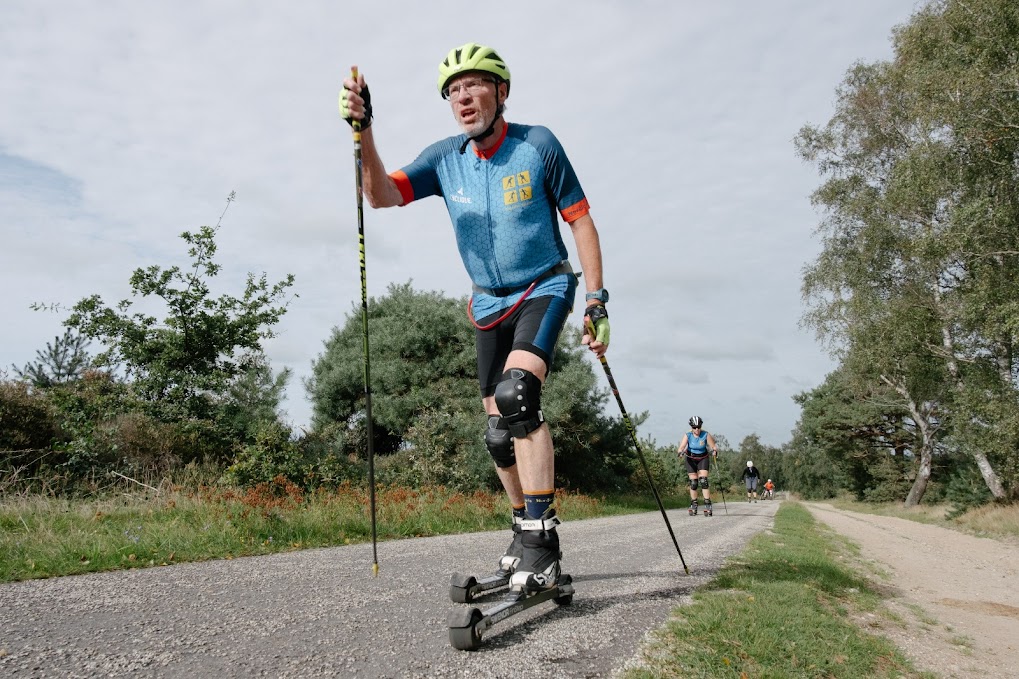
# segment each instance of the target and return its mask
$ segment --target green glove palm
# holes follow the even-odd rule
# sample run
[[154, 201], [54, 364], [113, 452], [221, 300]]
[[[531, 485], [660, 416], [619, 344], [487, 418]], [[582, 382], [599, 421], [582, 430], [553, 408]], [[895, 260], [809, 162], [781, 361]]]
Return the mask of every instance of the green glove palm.
[[592, 336], [594, 340], [607, 346], [609, 345], [610, 337], [610, 326], [607, 311], [604, 305], [599, 304], [587, 307], [585, 314], [585, 324], [587, 328], [588, 334]]
[[[372, 117], [372, 110], [370, 94], [367, 85], [362, 89], [360, 95], [364, 102], [364, 118], [360, 121], [361, 125], [361, 129], [366, 129], [371, 125]], [[354, 118], [349, 108], [349, 103], [347, 95], [350, 90], [344, 85], [339, 97], [339, 109], [341, 117], [353, 127]]]

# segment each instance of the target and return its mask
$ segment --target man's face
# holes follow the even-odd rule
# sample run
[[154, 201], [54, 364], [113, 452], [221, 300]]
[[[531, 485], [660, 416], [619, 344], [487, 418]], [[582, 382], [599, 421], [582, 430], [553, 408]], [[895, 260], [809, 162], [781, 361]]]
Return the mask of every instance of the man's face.
[[479, 73], [469, 73], [459, 76], [451, 81], [447, 87], [449, 101], [455, 118], [462, 131], [471, 138], [484, 131], [494, 121], [498, 107], [497, 92], [498, 86], [490, 76]]

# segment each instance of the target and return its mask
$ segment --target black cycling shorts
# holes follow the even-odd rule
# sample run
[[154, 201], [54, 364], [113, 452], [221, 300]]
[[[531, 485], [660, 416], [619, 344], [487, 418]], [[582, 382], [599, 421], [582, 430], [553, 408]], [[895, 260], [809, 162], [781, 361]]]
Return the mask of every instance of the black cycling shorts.
[[[563, 298], [554, 295], [527, 299], [508, 317], [491, 330], [484, 331], [475, 329], [476, 341], [478, 376], [482, 397], [492, 396], [505, 369], [506, 358], [512, 350], [524, 350], [534, 354], [543, 360], [546, 366], [546, 372], [550, 372], [555, 345], [571, 310], [571, 305]], [[505, 310], [477, 320], [478, 325], [486, 325], [496, 320]]]
[[702, 457], [692, 457], [686, 454], [686, 468], [688, 474], [695, 474], [699, 471], [705, 471], [709, 470], [710, 460], [710, 455], [705, 455]]

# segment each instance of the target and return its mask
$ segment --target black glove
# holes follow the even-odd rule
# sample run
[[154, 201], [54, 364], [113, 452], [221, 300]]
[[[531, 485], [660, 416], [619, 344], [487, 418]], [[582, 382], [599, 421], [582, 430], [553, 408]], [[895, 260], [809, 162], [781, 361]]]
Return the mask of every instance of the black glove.
[[[373, 116], [373, 110], [371, 104], [370, 93], [367, 84], [362, 89], [360, 95], [364, 102], [365, 113], [364, 117], [360, 122], [362, 130], [370, 127]], [[340, 116], [352, 126], [354, 121], [349, 110], [347, 96], [348, 89], [345, 85], [340, 94], [339, 101]]]
[[588, 320], [589, 329], [588, 333], [592, 335], [592, 339], [608, 346], [610, 338], [610, 327], [606, 307], [602, 304], [597, 304], [586, 307], [585, 314]]

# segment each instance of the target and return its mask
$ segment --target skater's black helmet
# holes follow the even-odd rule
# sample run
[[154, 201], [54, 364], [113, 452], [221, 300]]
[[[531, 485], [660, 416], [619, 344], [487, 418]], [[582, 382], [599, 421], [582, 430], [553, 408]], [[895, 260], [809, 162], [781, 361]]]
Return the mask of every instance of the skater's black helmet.
[[689, 418], [688, 423], [691, 428], [699, 428], [703, 426], [703, 421], [701, 417], [695, 415]]

